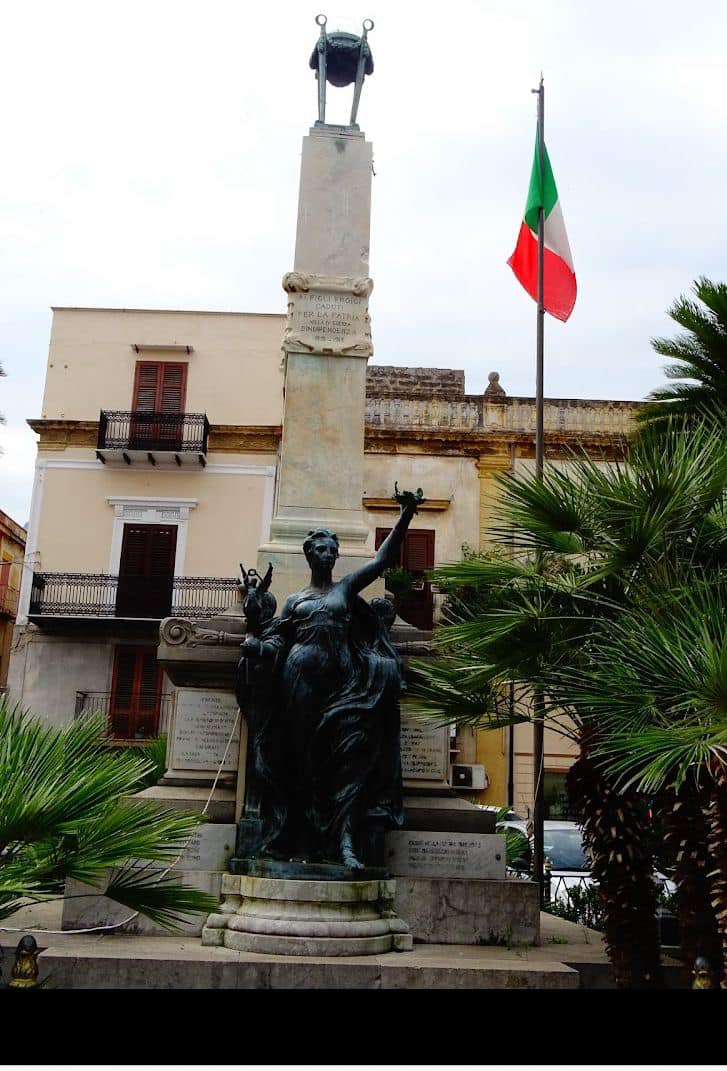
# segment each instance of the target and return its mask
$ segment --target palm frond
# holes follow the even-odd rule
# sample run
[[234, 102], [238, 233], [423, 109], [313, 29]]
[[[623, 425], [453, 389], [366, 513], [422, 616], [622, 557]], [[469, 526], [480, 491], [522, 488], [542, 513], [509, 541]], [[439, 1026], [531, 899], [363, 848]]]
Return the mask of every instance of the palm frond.
[[692, 770], [710, 771], [714, 762], [721, 766], [727, 762], [727, 726], [715, 732], [700, 725], [685, 725], [649, 726], [632, 733], [627, 732], [611, 734], [605, 744], [595, 750], [599, 764], [610, 777], [623, 788], [634, 786], [643, 793], [654, 794], [673, 782], [677, 792]]
[[480, 663], [469, 664], [457, 659], [438, 659], [434, 660], [413, 660], [410, 664], [407, 709], [414, 717], [429, 717], [442, 726], [452, 724], [482, 728], [496, 728], [524, 720], [523, 710], [511, 709], [507, 684], [497, 677], [491, 668]]
[[158, 925], [170, 930], [176, 930], [191, 920], [190, 916], [199, 913], [208, 914], [220, 908], [218, 899], [194, 887], [165, 878], [161, 879], [158, 874], [143, 868], [128, 867], [113, 875], [104, 891], [105, 896], [122, 905], [145, 916]]
[[[160, 808], [154, 801], [129, 798], [142, 787], [153, 766], [147, 759], [129, 751], [121, 753], [108, 747], [103, 716], [74, 722], [64, 729], [45, 725], [17, 707], [0, 698], [0, 917], [4, 917], [26, 902], [63, 896], [65, 879], [69, 877], [91, 884], [103, 883], [111, 867], [125, 866], [131, 859], [172, 863], [202, 819], [198, 814]], [[175, 888], [179, 893], [178, 910], [210, 910], [209, 901], [168, 884], [160, 901], [156, 887], [149, 895], [149, 908], [157, 913], [174, 906]], [[138, 877], [137, 870], [129, 887], [132, 897]], [[123, 879], [119, 887], [122, 897], [128, 883]]]

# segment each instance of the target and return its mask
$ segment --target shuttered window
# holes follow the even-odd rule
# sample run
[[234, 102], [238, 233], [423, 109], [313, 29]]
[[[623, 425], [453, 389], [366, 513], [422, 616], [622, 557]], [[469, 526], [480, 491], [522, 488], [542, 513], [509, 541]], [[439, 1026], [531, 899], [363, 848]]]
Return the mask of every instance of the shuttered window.
[[187, 363], [149, 362], [137, 362], [136, 369], [132, 410], [139, 412], [182, 413], [184, 409], [186, 394]]
[[118, 739], [148, 739], [158, 736], [159, 727], [162, 683], [162, 670], [157, 661], [157, 647], [118, 647], [115, 653], [114, 668], [110, 708], [111, 734]]
[[124, 528], [120, 564], [116, 608], [118, 617], [160, 618], [170, 615], [176, 548], [177, 529], [175, 525], [125, 524]]
[[[419, 628], [427, 630], [432, 629], [433, 617], [433, 598], [430, 587], [425, 578], [426, 572], [434, 567], [435, 559], [435, 531], [426, 529], [414, 529], [407, 532], [400, 553], [399, 564], [413, 575], [417, 588], [397, 597], [397, 612], [402, 619]], [[375, 546], [377, 550], [391, 531], [391, 528], [376, 528]]]
[[[416, 529], [407, 531], [400, 555], [399, 563], [402, 567], [415, 574], [420, 574], [434, 567], [435, 530]], [[375, 546], [377, 550], [392, 530], [389, 528], [376, 528]]]
[[[186, 395], [187, 363], [137, 362], [136, 367], [132, 406], [133, 414], [130, 435], [130, 449], [169, 450], [179, 449], [182, 441]], [[142, 414], [154, 414], [145, 418]]]

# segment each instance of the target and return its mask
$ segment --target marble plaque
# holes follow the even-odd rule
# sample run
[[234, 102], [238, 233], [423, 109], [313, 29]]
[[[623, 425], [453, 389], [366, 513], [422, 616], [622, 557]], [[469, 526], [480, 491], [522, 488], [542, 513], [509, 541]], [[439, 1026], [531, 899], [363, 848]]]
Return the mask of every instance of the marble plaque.
[[429, 878], [504, 879], [506, 875], [505, 837], [499, 834], [465, 834], [453, 832], [395, 831], [387, 834], [385, 839], [386, 865], [393, 877], [402, 876]]
[[402, 712], [400, 740], [402, 767], [402, 775], [405, 780], [438, 781], [446, 781], [448, 776], [449, 756], [449, 727], [439, 726], [426, 719], [416, 719]]
[[289, 294], [287, 326], [283, 341], [283, 349], [287, 352], [298, 352], [331, 355], [335, 354], [368, 357], [372, 355], [371, 327], [368, 312], [368, 300], [371, 284], [369, 279], [340, 279], [289, 273], [282, 283]]
[[228, 859], [234, 852], [237, 828], [233, 823], [215, 823], [211, 822], [197, 828], [193, 834], [179, 861], [175, 863], [175, 870], [226, 870]]
[[[211, 691], [193, 688], [181, 688], [177, 690], [174, 723], [172, 733], [171, 766], [176, 770], [212, 771], [216, 772], [222, 761], [229, 738], [237, 717], [238, 707], [234, 694], [226, 691]], [[234, 735], [222, 768], [222, 772], [234, 772], [238, 769], [239, 755], [240, 723], [238, 719]]]

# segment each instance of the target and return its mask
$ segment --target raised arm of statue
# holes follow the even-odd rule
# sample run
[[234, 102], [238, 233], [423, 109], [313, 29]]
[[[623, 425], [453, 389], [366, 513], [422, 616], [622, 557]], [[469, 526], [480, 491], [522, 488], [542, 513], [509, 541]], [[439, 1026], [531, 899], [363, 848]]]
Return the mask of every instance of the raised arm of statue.
[[341, 582], [352, 593], [358, 593], [382, 575], [385, 570], [398, 562], [401, 548], [407, 531], [413, 517], [418, 511], [418, 507], [426, 500], [420, 487], [416, 492], [406, 491], [400, 492], [396, 483], [393, 498], [401, 505], [400, 515], [394, 527], [381, 545], [373, 559], [360, 568], [344, 577]]

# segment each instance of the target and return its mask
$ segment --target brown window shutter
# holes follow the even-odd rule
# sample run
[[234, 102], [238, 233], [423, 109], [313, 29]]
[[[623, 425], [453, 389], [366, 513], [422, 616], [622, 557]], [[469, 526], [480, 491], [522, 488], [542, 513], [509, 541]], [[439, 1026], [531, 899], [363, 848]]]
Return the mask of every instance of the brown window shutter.
[[390, 528], [383, 528], [377, 527], [375, 534], [375, 549], [378, 550], [386, 537], [388, 536], [392, 529]]
[[138, 661], [139, 703], [139, 710], [145, 712], [156, 710], [161, 687], [161, 677], [162, 671], [157, 661], [155, 648], [140, 651]]
[[113, 688], [114, 696], [120, 704], [128, 709], [134, 689], [136, 666], [136, 649], [122, 648], [117, 648], [116, 655], [115, 676]]
[[174, 569], [177, 531], [176, 526], [164, 527], [163, 526], [147, 526], [152, 530], [148, 545], [147, 567], [148, 571], [146, 575], [153, 577], [169, 577], [174, 575]]
[[166, 413], [180, 413], [184, 412], [186, 390], [186, 380], [187, 364], [162, 364], [161, 369], [160, 383], [158, 399], [159, 411]]
[[176, 526], [126, 524], [124, 528], [116, 605], [117, 616], [122, 617], [160, 618], [168, 615], [171, 609], [177, 533]]
[[158, 733], [161, 698], [162, 670], [156, 659], [156, 647], [117, 647], [115, 654], [114, 670], [110, 708], [111, 734], [119, 739], [150, 738]]
[[[377, 527], [375, 534], [375, 548], [377, 551], [392, 530], [391, 528], [381, 528]], [[398, 565], [401, 565], [403, 554], [403, 547], [400, 552]]]
[[420, 529], [414, 529], [407, 532], [404, 547], [403, 562], [404, 568], [413, 573], [422, 573], [434, 567], [434, 540], [435, 534], [434, 530]]
[[119, 570], [119, 576], [145, 576], [145, 566], [147, 555], [147, 548], [149, 540], [149, 529], [153, 526], [124, 524], [121, 556]]
[[161, 364], [157, 362], [136, 362], [135, 379], [132, 406], [132, 410], [138, 412], [154, 412], [157, 408], [157, 401]]
[[138, 525], [126, 524], [124, 527], [119, 574], [149, 577], [166, 577], [173, 576], [175, 559], [177, 530], [176, 526], [165, 526], [148, 524]]
[[132, 409], [137, 412], [154, 412], [183, 413], [186, 397], [187, 363], [147, 362], [136, 362], [135, 378], [132, 405]]
[[110, 707], [110, 731], [113, 736], [122, 739], [128, 739], [130, 735], [136, 667], [136, 653], [134, 649], [124, 648], [117, 648], [115, 658]]
[[[435, 530], [421, 529], [411, 529], [406, 534], [400, 557], [400, 563], [404, 568], [413, 573], [419, 573], [424, 572], [434, 567], [435, 555]], [[392, 529], [377, 527], [375, 537], [375, 547], [377, 551]]]
[[[400, 564], [413, 575], [417, 586], [410, 591], [398, 595], [396, 599], [397, 612], [401, 618], [419, 628], [427, 630], [432, 629], [433, 613], [433, 596], [424, 574], [434, 566], [435, 554], [435, 530], [417, 528], [407, 531], [401, 552]], [[391, 528], [376, 528], [375, 545], [377, 550], [390, 532]]]

